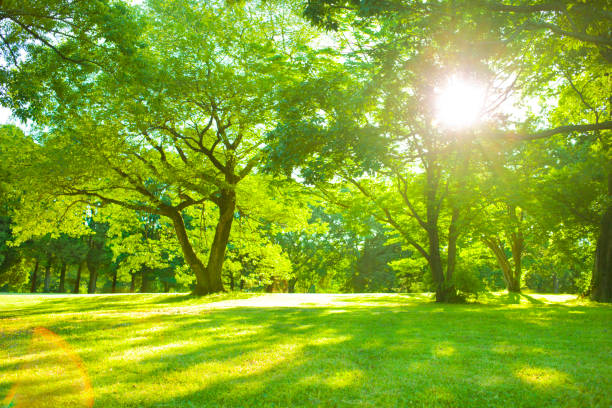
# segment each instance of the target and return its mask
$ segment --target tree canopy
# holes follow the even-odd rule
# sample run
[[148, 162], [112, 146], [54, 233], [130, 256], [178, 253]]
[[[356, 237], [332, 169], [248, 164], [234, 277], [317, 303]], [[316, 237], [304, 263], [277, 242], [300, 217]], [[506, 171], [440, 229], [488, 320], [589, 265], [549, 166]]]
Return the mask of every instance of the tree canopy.
[[26, 6], [10, 1], [0, 3], [0, 48], [2, 56], [0, 103], [28, 126], [0, 128], [1, 182], [0, 286], [22, 290], [80, 291], [82, 272], [88, 273], [87, 291], [95, 292], [99, 280], [104, 290], [189, 290], [199, 295], [227, 290], [308, 291], [433, 291], [438, 302], [456, 301], [502, 287], [516, 293], [526, 286], [589, 293], [594, 300], [612, 301], [612, 162], [610, 139], [612, 125], [610, 8], [608, 2], [456, 1], [359, 1], [347, 0], [259, 1], [149, 0], [141, 4], [119, 1], [36, 0]]

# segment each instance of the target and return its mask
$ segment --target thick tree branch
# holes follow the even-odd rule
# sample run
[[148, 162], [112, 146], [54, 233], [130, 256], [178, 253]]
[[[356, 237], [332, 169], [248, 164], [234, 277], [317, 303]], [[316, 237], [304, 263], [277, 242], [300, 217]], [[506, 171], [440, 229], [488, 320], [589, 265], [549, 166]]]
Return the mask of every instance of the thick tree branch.
[[41, 42], [47, 47], [57, 54], [61, 58], [65, 60], [79, 65], [92, 64], [102, 68], [99, 64], [93, 61], [85, 59], [81, 60], [75, 59], [68, 56], [52, 44], [45, 38], [29, 27], [25, 24], [16, 19], [12, 18], [10, 19], [18, 25], [33, 37]]
[[239, 180], [240, 180], [247, 176], [251, 171], [261, 160], [261, 155], [258, 154], [250, 159], [242, 170], [239, 172], [238, 176]]
[[371, 214], [380, 221], [386, 222], [394, 228], [401, 234], [408, 244], [412, 245], [415, 248], [429, 261], [429, 255], [425, 249], [414, 240], [406, 230], [399, 225], [399, 224], [391, 214], [390, 210], [376, 202], [372, 195], [358, 182], [352, 178], [348, 177], [346, 179], [358, 188], [365, 197], [366, 197], [380, 209], [385, 215], [385, 217], [380, 217], [375, 214]]
[[554, 1], [546, 3], [533, 5], [507, 5], [502, 3], [500, 4], [489, 4], [488, 6], [489, 10], [505, 12], [522, 13], [532, 13], [546, 11], [565, 11], [566, 9], [565, 5], [559, 1]]
[[59, 193], [60, 195], [69, 196], [86, 196], [93, 197], [97, 198], [104, 203], [109, 204], [113, 204], [137, 211], [141, 211], [161, 215], [167, 215], [166, 211], [161, 208], [157, 208], [141, 204], [132, 203], [104, 196], [98, 193], [92, 191], [80, 189], [73, 189], [72, 191]]
[[560, 134], [576, 132], [587, 132], [599, 130], [608, 130], [612, 129], [612, 121], [606, 121], [601, 123], [578, 125], [569, 125], [561, 126], [532, 133], [510, 132], [500, 132], [492, 135], [497, 138], [504, 138], [512, 140], [532, 140], [541, 139], [553, 136], [557, 134]]
[[408, 186], [407, 181], [401, 174], [397, 173], [398, 182], [397, 187], [398, 187], [398, 191], [402, 197], [403, 201], [407, 206], [413, 216], [424, 229], [427, 229], [427, 225], [424, 220], [420, 217], [415, 208], [412, 204], [408, 197], [407, 190]]
[[183, 201], [173, 208], [178, 211], [181, 211], [186, 208], [190, 206], [204, 203], [208, 198], [203, 198], [199, 200], [196, 200], [185, 194], [181, 194], [182, 198], [184, 198], [184, 201]]
[[[168, 131], [175, 142], [180, 139], [191, 149], [197, 152], [202, 153], [207, 156], [207, 157], [216, 168], [225, 174], [227, 170], [226, 166], [221, 163], [214, 155], [214, 149], [219, 141], [213, 142], [213, 146], [209, 149], [195, 139], [191, 137], [182, 135], [175, 129], [169, 126], [165, 125], [160, 128]], [[192, 146], [191, 142], [196, 143]]]
[[595, 36], [584, 33], [578, 32], [571, 32], [563, 29], [553, 24], [549, 23], [539, 23], [531, 22], [524, 25], [523, 27], [528, 30], [537, 30], [546, 29], [551, 31], [556, 34], [577, 39], [581, 41], [590, 43], [598, 45], [602, 45], [608, 47], [612, 47], [612, 38], [606, 37]]

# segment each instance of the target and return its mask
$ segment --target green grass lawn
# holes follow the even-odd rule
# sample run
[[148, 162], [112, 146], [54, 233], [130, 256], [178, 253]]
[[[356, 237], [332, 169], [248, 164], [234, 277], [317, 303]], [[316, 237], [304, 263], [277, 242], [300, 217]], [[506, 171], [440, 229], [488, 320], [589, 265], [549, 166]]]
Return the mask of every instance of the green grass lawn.
[[410, 407], [612, 407], [612, 307], [574, 301], [572, 296], [490, 296], [479, 304], [441, 305], [430, 302], [424, 295], [261, 295], [229, 294], [198, 299], [182, 295], [0, 295], [0, 398], [16, 393], [12, 403], [18, 406], [87, 406], [90, 380], [96, 407]]

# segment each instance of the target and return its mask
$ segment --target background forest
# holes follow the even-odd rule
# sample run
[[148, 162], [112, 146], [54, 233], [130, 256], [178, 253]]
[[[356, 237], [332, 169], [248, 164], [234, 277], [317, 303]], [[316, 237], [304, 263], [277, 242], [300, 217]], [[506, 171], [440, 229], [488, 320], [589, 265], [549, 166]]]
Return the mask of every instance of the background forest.
[[243, 1], [150, 0], [145, 2], [40, 0], [0, 2], [0, 103], [12, 112], [12, 123], [0, 127], [0, 291], [77, 293], [120, 292], [191, 292], [200, 295], [222, 291], [309, 292], [435, 292], [436, 301], [456, 301], [497, 290], [585, 294], [599, 301], [612, 301], [612, 131], [612, 15], [607, 1], [359, 1], [355, 0]]

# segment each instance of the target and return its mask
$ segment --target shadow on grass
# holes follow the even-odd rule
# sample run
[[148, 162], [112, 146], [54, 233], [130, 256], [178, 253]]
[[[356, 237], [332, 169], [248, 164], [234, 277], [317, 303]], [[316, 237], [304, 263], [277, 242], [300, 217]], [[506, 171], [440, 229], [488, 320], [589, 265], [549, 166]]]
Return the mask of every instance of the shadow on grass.
[[484, 299], [490, 302], [501, 305], [512, 305], [524, 303], [521, 299], [525, 299], [529, 303], [535, 305], [546, 305], [548, 304], [534, 297], [524, 293], [508, 292], [500, 294], [490, 293], [486, 293], [480, 296]]
[[[115, 308], [100, 308], [110, 313], [94, 315], [75, 321], [75, 317], [62, 317], [56, 310], [75, 310], [62, 301], [54, 307], [53, 302], [44, 305], [53, 312], [46, 316], [38, 314], [36, 308], [30, 309], [39, 320], [67, 340], [86, 363], [96, 394], [96, 407], [191, 407], [368, 406], [375, 407], [398, 406], [549, 406], [607, 406], [611, 402], [607, 388], [612, 356], [600, 352], [610, 346], [609, 333], [610, 309], [591, 309], [588, 316], [567, 313], [580, 308], [541, 307], [536, 303], [525, 308], [495, 308], [478, 305], [399, 304], [388, 306], [341, 305], [326, 307], [240, 307], [199, 311], [194, 313], [166, 313], [170, 308], [160, 308], [160, 299], [146, 298], [140, 303], [111, 314], [123, 301], [110, 302]], [[12, 378], [20, 376], [11, 360], [1, 370]], [[84, 302], [74, 307], [94, 307], [95, 303]], [[147, 315], [122, 312], [149, 310]], [[185, 305], [194, 301], [182, 296]]]
[[[96, 312], [149, 310], [154, 306], [165, 307], [170, 307], [179, 305], [188, 306], [211, 303], [227, 300], [244, 299], [257, 296], [257, 294], [235, 292], [211, 295], [203, 297], [198, 297], [185, 294], [111, 294], [89, 295], [28, 295], [23, 297], [27, 300], [25, 305], [17, 305], [17, 307], [3, 307], [0, 303], [0, 319], [27, 316], [45, 315], [50, 314]], [[4, 296], [14, 296], [12, 295], [0, 295], [0, 299]]]

